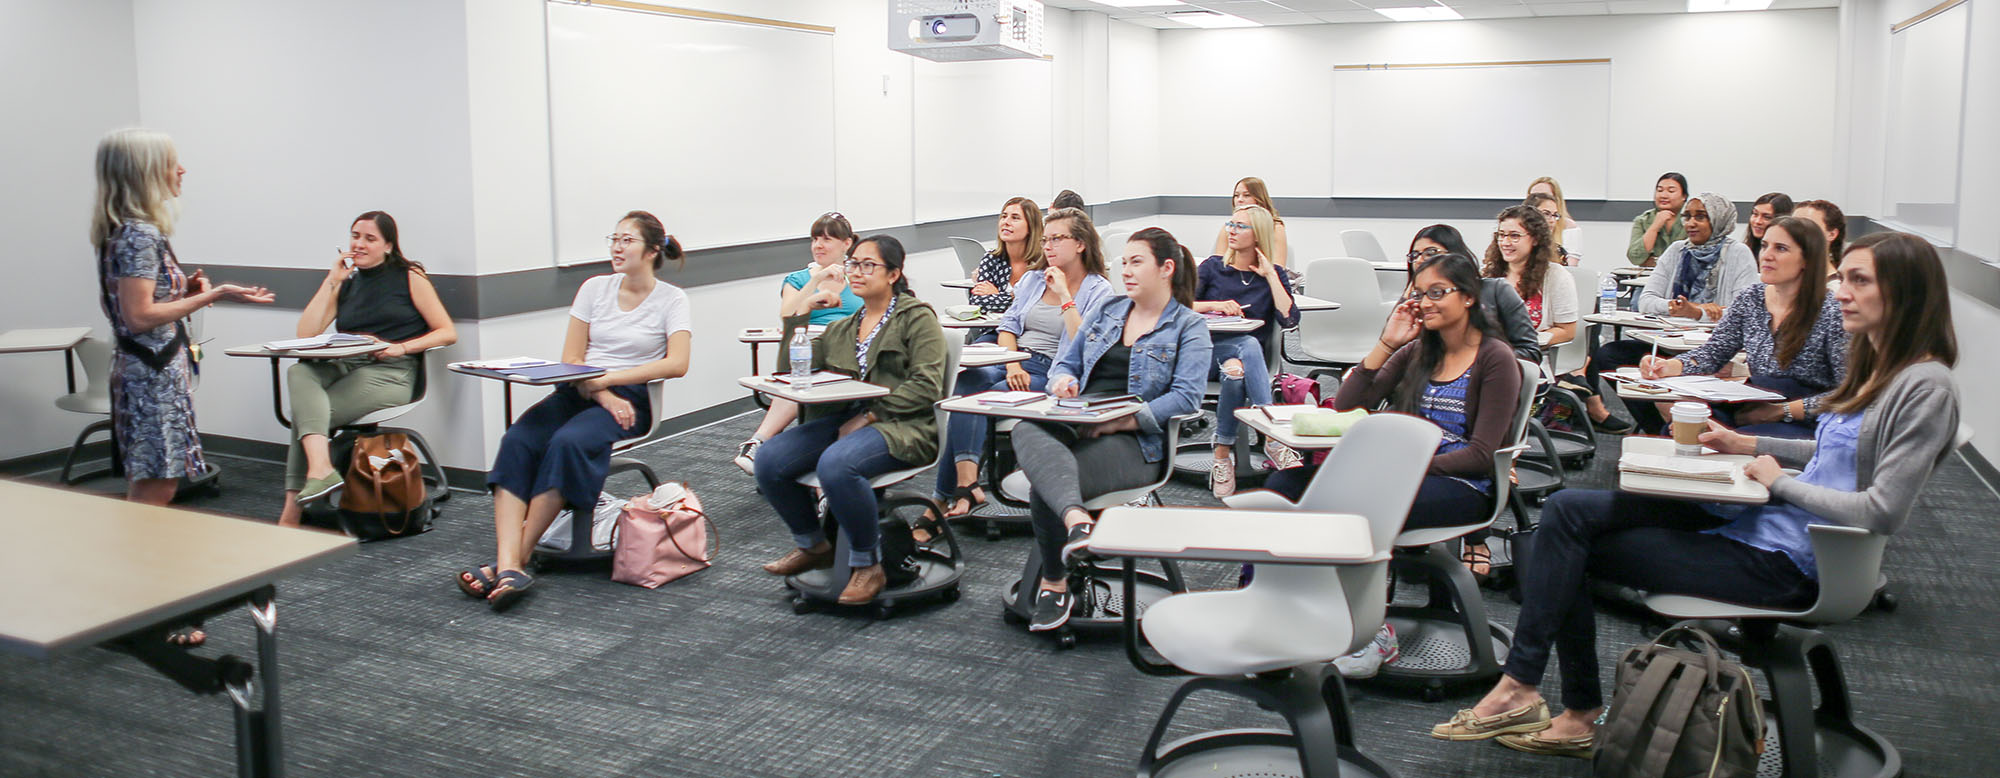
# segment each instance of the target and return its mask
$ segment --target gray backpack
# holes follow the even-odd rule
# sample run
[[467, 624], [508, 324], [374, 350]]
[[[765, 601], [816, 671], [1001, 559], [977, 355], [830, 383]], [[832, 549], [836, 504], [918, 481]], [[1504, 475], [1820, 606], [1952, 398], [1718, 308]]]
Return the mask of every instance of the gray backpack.
[[[1682, 778], [1695, 775], [1716, 778], [1754, 778], [1763, 748], [1765, 725], [1762, 703], [1747, 672], [1741, 665], [1724, 659], [1715, 640], [1706, 631], [1690, 626], [1673, 626], [1646, 644], [1628, 649], [1619, 662], [1613, 700], [1597, 735], [1592, 774], [1598, 778]], [[1677, 635], [1696, 639], [1700, 650], [1677, 649], [1672, 642]]]

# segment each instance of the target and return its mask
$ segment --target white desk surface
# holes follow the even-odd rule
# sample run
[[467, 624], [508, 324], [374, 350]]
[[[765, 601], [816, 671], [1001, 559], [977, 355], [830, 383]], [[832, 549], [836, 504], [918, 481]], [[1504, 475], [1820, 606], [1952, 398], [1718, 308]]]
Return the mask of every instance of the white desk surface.
[[969, 290], [976, 285], [976, 280], [969, 278], [944, 281], [939, 283], [941, 287], [949, 289], [956, 289]]
[[378, 341], [370, 343], [345, 346], [298, 349], [271, 350], [260, 344], [252, 344], [226, 349], [223, 354], [234, 357], [276, 358], [285, 359], [334, 359], [373, 353], [387, 348], [389, 344]]
[[1025, 351], [967, 347], [961, 352], [960, 367], [983, 367], [1028, 361], [1031, 355]]
[[1640, 277], [1649, 276], [1655, 268], [1636, 266], [1622, 266], [1613, 268], [1610, 272], [1615, 276], [1626, 277]]
[[1017, 419], [1083, 424], [1094, 424], [1136, 415], [1139, 411], [1139, 403], [1132, 403], [1117, 407], [1096, 415], [1087, 416], [1069, 415], [1052, 415], [1049, 411], [1055, 407], [1056, 400], [1053, 396], [1018, 406], [994, 406], [979, 402], [981, 398], [998, 392], [982, 392], [976, 394], [946, 399], [938, 403], [938, 407], [949, 412]]
[[[782, 328], [746, 328], [739, 331], [738, 342], [760, 344], [777, 343], [783, 336]], [[810, 338], [817, 339], [826, 327], [822, 325], [813, 325], [806, 328], [807, 333]]]
[[996, 327], [1002, 322], [1002, 316], [989, 314], [972, 320], [962, 320], [944, 314], [939, 317], [940, 326], [947, 328], [985, 328]]
[[1400, 261], [1370, 261], [1369, 263], [1375, 270], [1383, 272], [1408, 273], [1408, 263]]
[[1375, 552], [1366, 520], [1359, 515], [1290, 511], [1258, 511], [1206, 508], [1117, 506], [1104, 510], [1087, 546], [1093, 553], [1108, 557], [1173, 558], [1239, 562], [1309, 564], [1354, 564], [1388, 558]]
[[18, 329], [0, 332], [0, 353], [19, 353], [67, 350], [73, 348], [90, 334], [91, 327], [71, 327], [70, 328]]
[[1264, 320], [1245, 318], [1234, 318], [1204, 315], [1208, 327], [1211, 333], [1237, 334], [1247, 334], [1255, 331], [1264, 324]]
[[1292, 295], [1295, 307], [1300, 311], [1338, 310], [1342, 303], [1303, 295]]
[[1632, 278], [1623, 278], [1619, 280], [1619, 285], [1623, 287], [1640, 288], [1646, 286], [1649, 281], [1649, 277], [1634, 277]]
[[1580, 318], [1587, 323], [1610, 325], [1628, 328], [1645, 329], [1688, 328], [1712, 330], [1717, 322], [1678, 318], [1656, 317], [1632, 311], [1620, 311], [1612, 314], [1587, 313]]
[[549, 386], [582, 381], [600, 376], [609, 371], [548, 379], [539, 379], [510, 376], [468, 367], [463, 363], [452, 363], [447, 366], [450, 371], [478, 378], [501, 381], [505, 383], [535, 386]]
[[193, 511], [136, 504], [121, 499], [11, 481], [0, 481], [0, 498], [10, 509], [0, 514], [0, 528], [10, 539], [0, 546], [0, 587], [7, 591], [8, 606], [0, 609], [0, 650], [41, 658], [105, 641], [183, 613], [246, 594], [277, 579], [355, 554], [358, 543], [341, 535]]
[[[1274, 422], [1259, 408], [1237, 408], [1234, 413], [1237, 420], [1266, 436], [1296, 450], [1327, 450], [1335, 448], [1341, 440], [1341, 436], [1310, 436], [1294, 434], [1290, 424]], [[1306, 408], [1316, 407], [1308, 404], [1289, 407]]]
[[1648, 330], [1633, 333], [1632, 337], [1640, 342], [1657, 346], [1662, 353], [1670, 353], [1675, 354], [1691, 350], [1706, 343], [1706, 339], [1699, 343], [1690, 343], [1680, 334], [1666, 334], [1661, 332]]
[[[1739, 467], [1755, 458], [1745, 455], [1708, 454], [1702, 458], [1732, 463], [1739, 466], [1737, 482], [1732, 484], [1620, 472], [1618, 484], [1621, 491], [1650, 496], [1693, 501], [1759, 505], [1767, 503], [1770, 497], [1767, 487], [1742, 475]], [[1674, 455], [1675, 444], [1671, 438], [1659, 437], [1633, 436], [1623, 439], [1621, 451], [1666, 456]]]
[[755, 391], [805, 404], [844, 402], [874, 398], [888, 395], [892, 391], [885, 387], [851, 379], [828, 384], [815, 385], [802, 392], [789, 384], [766, 376], [739, 377], [739, 384]]

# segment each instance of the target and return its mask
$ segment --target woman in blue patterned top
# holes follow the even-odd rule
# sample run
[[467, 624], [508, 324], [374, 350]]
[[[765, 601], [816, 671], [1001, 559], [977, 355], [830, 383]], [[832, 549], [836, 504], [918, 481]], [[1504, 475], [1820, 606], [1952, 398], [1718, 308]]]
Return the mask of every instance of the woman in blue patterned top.
[[[1892, 535], [1906, 522], [1932, 471], [1952, 450], [1960, 409], [1951, 370], [1957, 356], [1946, 276], [1933, 246], [1911, 234], [1879, 233], [1858, 240], [1842, 262], [1838, 300], [1843, 328], [1852, 339], [1851, 370], [1828, 397], [1813, 441], [1740, 435], [1712, 422], [1700, 442], [1723, 453], [1755, 456], [1742, 475], [1770, 488], [1771, 503], [1745, 509], [1612, 491], [1566, 489], [1548, 499], [1535, 535], [1533, 564], [1518, 570], [1524, 602], [1501, 680], [1479, 702], [1431, 730], [1435, 738], [1462, 741], [1495, 738], [1508, 747], [1529, 753], [1589, 757], [1603, 703], [1591, 586], [1594, 578], [1658, 594], [1683, 594], [1759, 607], [1804, 608], [1819, 596], [1819, 573], [1808, 526], [1822, 523]], [[1554, 650], [1561, 678], [1561, 715], [1553, 715], [1538, 688]], [[1804, 466], [1795, 476], [1781, 467]]]
[[[980, 307], [985, 314], [996, 315], [1005, 312], [1014, 302], [1014, 286], [1028, 272], [1046, 266], [1042, 250], [1043, 214], [1034, 201], [1024, 197], [1014, 197], [1004, 204], [997, 223], [998, 248], [988, 253], [977, 266], [973, 286], [968, 293], [969, 303]], [[982, 336], [981, 340], [990, 340], [991, 336]]]
[[1707, 343], [1676, 358], [1645, 357], [1639, 365], [1643, 378], [1714, 373], [1740, 351], [1746, 355], [1750, 371], [1749, 383], [1786, 396], [1781, 403], [1755, 403], [1716, 409], [1724, 424], [1741, 425], [1743, 434], [1797, 438], [1811, 438], [1822, 397], [1840, 383], [1845, 374], [1848, 343], [1837, 302], [1827, 288], [1829, 261], [1825, 239], [1819, 228], [1804, 219], [1786, 216], [1768, 224], [1759, 258], [1759, 281], [1731, 302]]

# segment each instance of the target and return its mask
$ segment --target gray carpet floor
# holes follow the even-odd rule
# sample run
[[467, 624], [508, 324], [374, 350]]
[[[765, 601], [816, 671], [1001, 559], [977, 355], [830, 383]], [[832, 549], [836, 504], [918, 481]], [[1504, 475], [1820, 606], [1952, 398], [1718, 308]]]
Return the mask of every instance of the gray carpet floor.
[[[1131, 774], [1148, 728], [1178, 681], [1141, 675], [1128, 664], [1114, 635], [1089, 636], [1069, 652], [1000, 619], [999, 593], [1015, 576], [1031, 541], [1020, 535], [993, 542], [962, 532], [968, 562], [961, 602], [913, 609], [885, 622], [851, 614], [793, 615], [779, 583], [756, 568], [788, 545], [782, 526], [727, 457], [754, 421], [746, 415], [649, 445], [636, 453], [669, 479], [692, 484], [719, 525], [722, 552], [714, 567], [654, 591], [612, 583], [600, 567], [546, 573], [526, 603], [499, 616], [452, 587], [453, 572], [491, 557], [490, 503], [482, 494], [456, 493], [435, 530], [416, 537], [368, 544], [350, 561], [278, 587], [286, 737], [291, 774], [305, 776], [1114, 776]], [[1911, 777], [2000, 774], [2000, 740], [1987, 727], [2000, 718], [2000, 617], [1996, 617], [1995, 493], [1956, 456], [1934, 478], [1912, 522], [1889, 546], [1887, 564], [1902, 606], [1828, 629], [1845, 664], [1860, 719], [1899, 746]], [[0, 656], [0, 775], [209, 776], [233, 771], [233, 734], [226, 699], [192, 697], [127, 657], [92, 649], [47, 663]], [[1518, 754], [1491, 743], [1444, 743], [1427, 737], [1427, 728], [1477, 698], [1477, 687], [1432, 704], [1405, 690], [1362, 684], [1352, 691], [1362, 746], [1406, 776], [1582, 776], [1588, 763]], [[267, 520], [277, 514], [278, 465], [218, 457], [226, 469], [224, 494], [195, 500], [192, 507]], [[1224, 726], [1277, 726], [1279, 719], [1237, 699], [1196, 697], [1175, 735]], [[242, 614], [211, 620], [208, 654], [254, 655], [253, 628]], [[1650, 629], [1632, 615], [1606, 611], [1600, 619], [1600, 654], [1606, 662]], [[1197, 588], [1234, 583], [1234, 567], [1203, 563], [1186, 569]], [[1572, 487], [1608, 486], [1615, 452], [1571, 477]], [[1169, 504], [1216, 504], [1201, 487], [1175, 483], [1162, 495]], [[1504, 595], [1484, 594], [1496, 622], [1514, 624], [1517, 608]], [[635, 493], [643, 488], [629, 476], [611, 489]]]

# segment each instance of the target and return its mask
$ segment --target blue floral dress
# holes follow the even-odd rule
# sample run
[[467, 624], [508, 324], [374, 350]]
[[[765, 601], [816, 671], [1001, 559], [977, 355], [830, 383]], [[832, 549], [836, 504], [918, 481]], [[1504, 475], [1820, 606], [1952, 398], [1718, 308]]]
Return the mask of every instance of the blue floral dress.
[[[122, 347], [115, 349], [109, 376], [114, 432], [127, 479], [159, 479], [198, 475], [206, 470], [192, 405], [193, 367], [188, 349], [182, 348], [165, 368], [156, 370]], [[174, 340], [177, 330], [172, 323], [144, 331], [133, 331], [122, 321], [118, 281], [124, 278], [142, 278], [154, 280], [154, 302], [169, 302], [181, 299], [187, 294], [187, 277], [176, 262], [171, 247], [154, 224], [127, 221], [111, 236], [98, 257], [105, 313], [115, 334], [158, 352]]]

